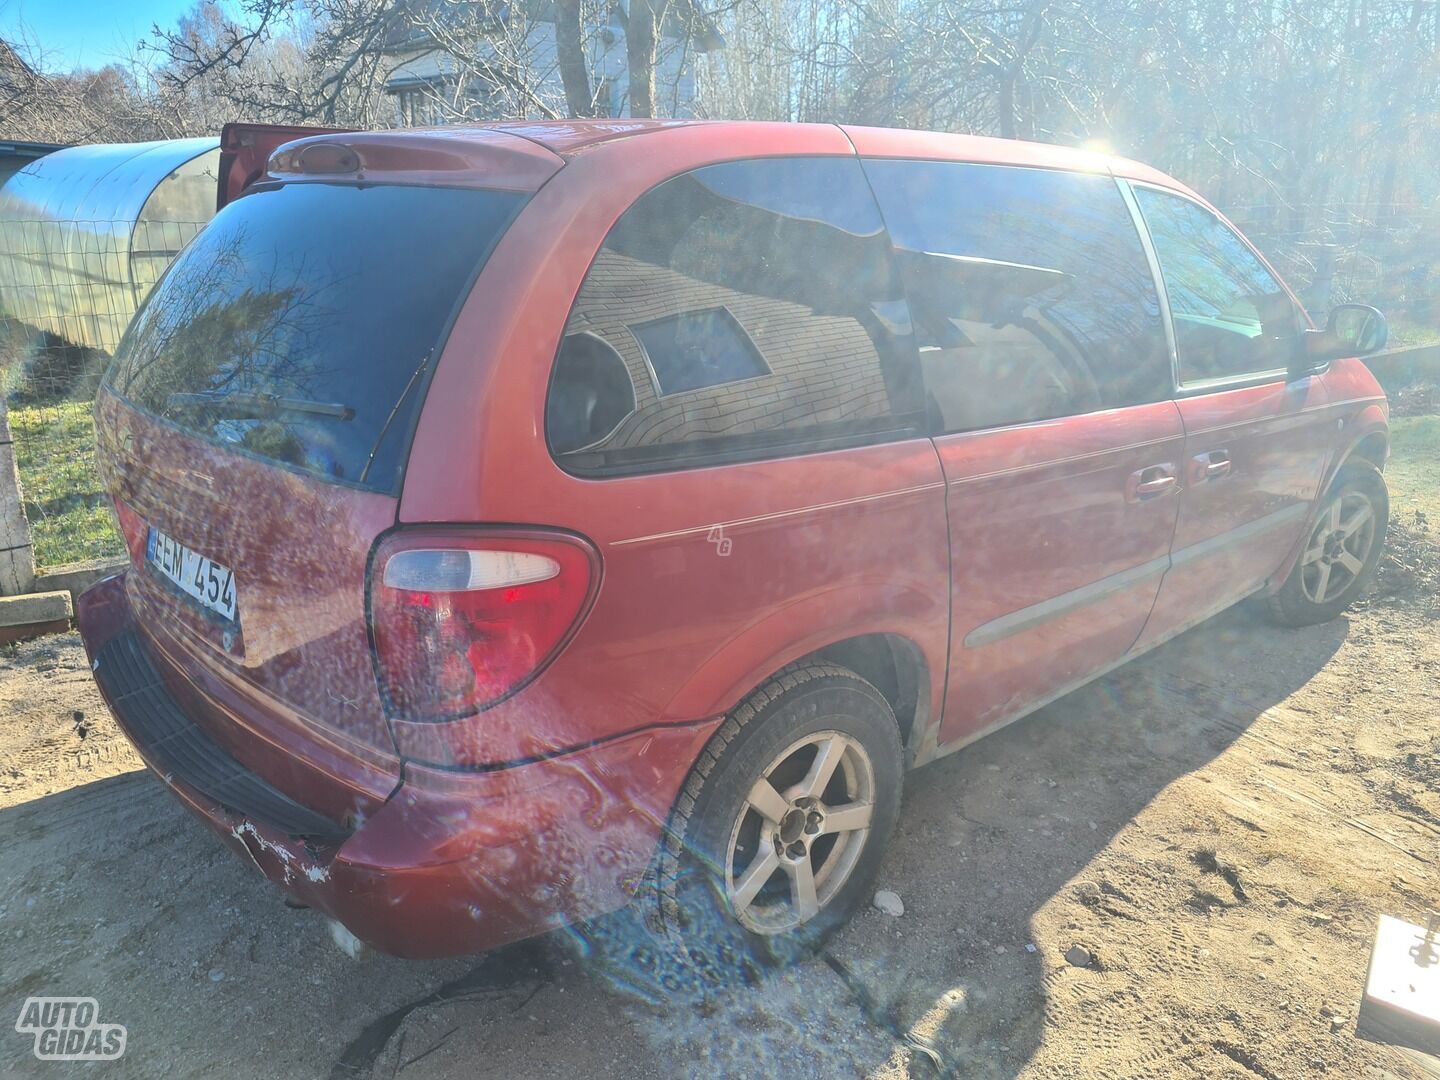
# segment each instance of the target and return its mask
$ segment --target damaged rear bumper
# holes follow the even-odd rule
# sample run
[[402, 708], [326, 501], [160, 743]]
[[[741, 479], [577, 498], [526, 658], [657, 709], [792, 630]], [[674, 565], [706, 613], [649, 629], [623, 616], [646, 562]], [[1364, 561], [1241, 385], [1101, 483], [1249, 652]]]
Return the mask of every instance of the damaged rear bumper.
[[334, 918], [369, 946], [405, 957], [441, 957], [481, 951], [617, 908], [629, 900], [648, 866], [666, 817], [691, 764], [718, 721], [645, 730], [532, 763], [484, 772], [451, 772], [406, 765], [400, 785], [368, 815], [337, 822], [313, 809], [300, 791], [283, 792], [235, 759], [209, 736], [200, 719], [181, 710], [166, 680], [185, 677], [156, 654], [132, 615], [122, 575], [96, 584], [79, 599], [76, 616], [103, 698], [147, 765], [238, 854], [296, 898]]

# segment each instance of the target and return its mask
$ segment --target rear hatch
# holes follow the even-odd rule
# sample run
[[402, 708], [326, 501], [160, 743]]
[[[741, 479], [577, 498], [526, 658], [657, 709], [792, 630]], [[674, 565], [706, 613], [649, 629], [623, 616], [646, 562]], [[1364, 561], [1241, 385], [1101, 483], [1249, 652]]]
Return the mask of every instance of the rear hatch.
[[[227, 206], [175, 261], [130, 327], [106, 379], [97, 408], [101, 471], [116, 502], [133, 564], [130, 591], [144, 630], [192, 684], [223, 705], [207, 722], [248, 728], [284, 745], [284, 725], [307, 729], [371, 759], [394, 757], [378, 694], [366, 626], [366, 564], [375, 539], [394, 523], [405, 462], [430, 375], [451, 321], [486, 258], [527, 197], [518, 191], [304, 179], [263, 185]], [[232, 748], [244, 732], [214, 733]]]

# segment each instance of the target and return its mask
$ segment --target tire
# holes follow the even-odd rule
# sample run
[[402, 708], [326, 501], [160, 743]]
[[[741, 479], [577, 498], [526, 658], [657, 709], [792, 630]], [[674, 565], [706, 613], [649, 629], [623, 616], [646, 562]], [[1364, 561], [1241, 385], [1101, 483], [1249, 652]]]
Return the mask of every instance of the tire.
[[1388, 524], [1388, 492], [1381, 472], [1369, 463], [1354, 462], [1343, 466], [1326, 494], [1307, 536], [1302, 554], [1280, 590], [1267, 599], [1271, 619], [1282, 626], [1299, 627], [1331, 621], [1363, 594], [1374, 574], [1383, 550]]
[[[722, 981], [813, 954], [868, 896], [899, 811], [904, 758], [893, 710], [875, 687], [846, 668], [819, 662], [790, 666], [765, 683], [725, 720], [697, 761], [679, 797], [656, 867], [659, 926], [692, 964], [707, 968]], [[818, 784], [817, 767], [822, 757], [832, 770], [828, 782]]]

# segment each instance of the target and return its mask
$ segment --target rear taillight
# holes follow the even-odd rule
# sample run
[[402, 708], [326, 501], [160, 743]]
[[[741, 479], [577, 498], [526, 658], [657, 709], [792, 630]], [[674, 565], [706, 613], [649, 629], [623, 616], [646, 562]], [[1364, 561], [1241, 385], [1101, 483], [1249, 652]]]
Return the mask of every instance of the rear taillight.
[[502, 530], [427, 529], [394, 533], [381, 543], [371, 571], [371, 622], [378, 681], [392, 717], [410, 721], [440, 721], [472, 714], [509, 696], [531, 681], [565, 644], [583, 614], [598, 579], [598, 560], [591, 546], [567, 535]]

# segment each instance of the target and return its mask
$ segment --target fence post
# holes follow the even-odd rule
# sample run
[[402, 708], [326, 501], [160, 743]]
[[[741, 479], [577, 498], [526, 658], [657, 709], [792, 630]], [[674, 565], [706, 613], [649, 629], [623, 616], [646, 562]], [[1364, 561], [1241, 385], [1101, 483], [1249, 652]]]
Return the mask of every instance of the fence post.
[[1313, 245], [1315, 250], [1314, 261], [1315, 269], [1311, 284], [1304, 291], [1302, 299], [1311, 316], [1323, 326], [1332, 302], [1332, 291], [1337, 259], [1337, 246], [1333, 244], [1322, 243]]
[[31, 531], [25, 513], [8, 414], [8, 401], [0, 394], [0, 595], [11, 596], [28, 593], [34, 585], [35, 569]]

